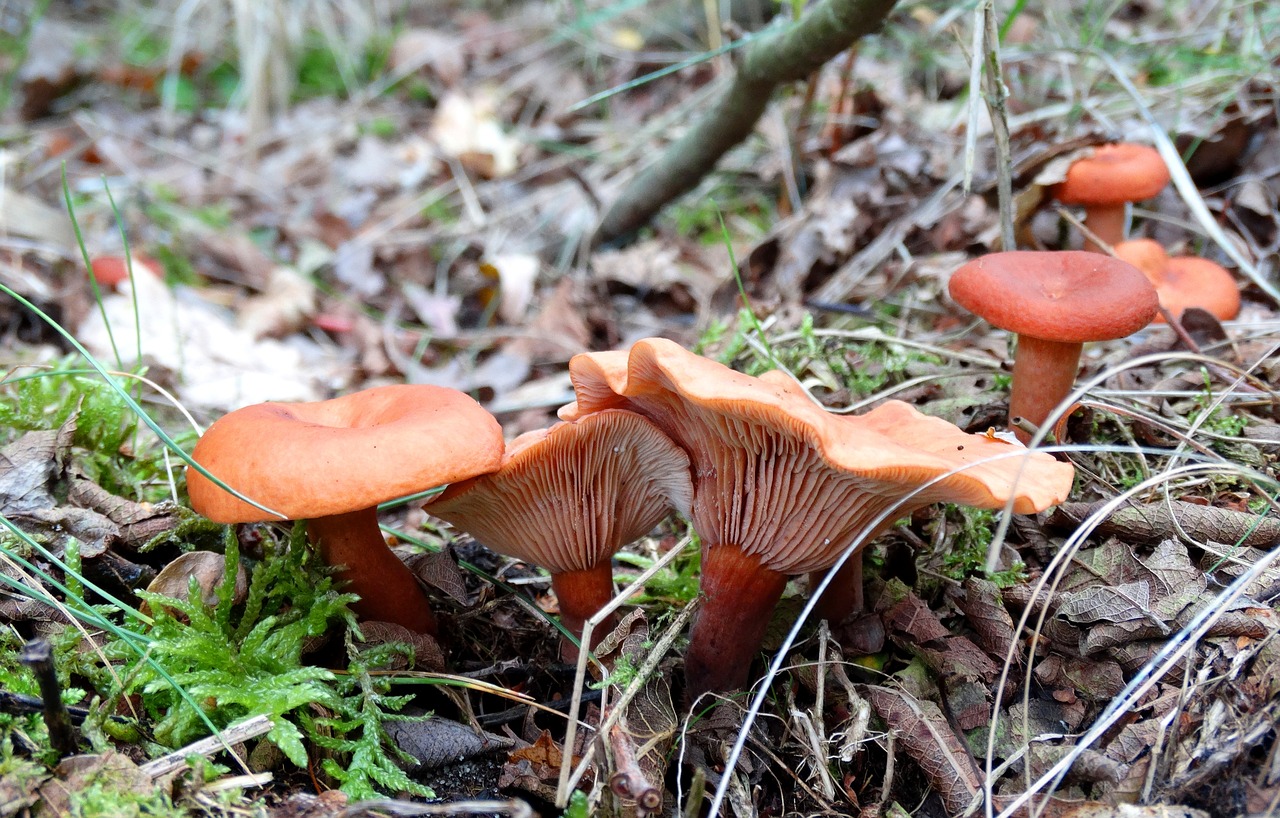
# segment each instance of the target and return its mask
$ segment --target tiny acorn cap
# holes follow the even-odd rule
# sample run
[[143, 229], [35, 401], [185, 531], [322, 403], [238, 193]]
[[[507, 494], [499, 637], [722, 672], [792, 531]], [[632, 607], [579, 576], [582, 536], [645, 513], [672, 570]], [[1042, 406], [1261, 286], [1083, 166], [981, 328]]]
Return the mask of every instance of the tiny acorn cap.
[[1084, 343], [1125, 337], [1148, 325], [1158, 313], [1158, 301], [1154, 287], [1141, 270], [1128, 263], [1103, 254], [1081, 251], [1009, 251], [984, 255], [956, 269], [948, 285], [951, 296], [957, 303], [995, 326], [1022, 335], [1058, 342]]

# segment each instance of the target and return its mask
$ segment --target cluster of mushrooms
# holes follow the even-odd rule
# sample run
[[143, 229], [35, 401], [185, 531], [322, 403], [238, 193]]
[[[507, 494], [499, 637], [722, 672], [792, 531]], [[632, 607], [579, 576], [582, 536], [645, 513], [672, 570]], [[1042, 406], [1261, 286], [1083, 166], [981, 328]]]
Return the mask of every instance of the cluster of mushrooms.
[[1239, 290], [1230, 272], [1208, 260], [1194, 257], [1170, 257], [1158, 243], [1149, 239], [1125, 240], [1126, 207], [1156, 195], [1170, 182], [1170, 174], [1158, 151], [1145, 145], [1122, 143], [1099, 146], [1091, 155], [1075, 161], [1052, 193], [1061, 203], [1084, 206], [1087, 234], [1083, 251], [1012, 251], [988, 254], [963, 265], [951, 277], [948, 290], [956, 302], [995, 325], [1018, 335], [1009, 413], [1017, 438], [1025, 444], [1070, 392], [1078, 372], [1082, 343], [1124, 338], [1155, 321], [1176, 320], [1190, 307], [1204, 309], [1223, 320], [1235, 319], [1241, 305]]
[[1169, 256], [1160, 244], [1150, 239], [1125, 240], [1126, 209], [1130, 204], [1154, 198], [1169, 184], [1171, 176], [1163, 158], [1155, 148], [1137, 143], [1114, 143], [1096, 147], [1091, 154], [1072, 163], [1063, 181], [1052, 189], [1054, 197], [1063, 204], [1083, 206], [1085, 213], [1084, 225], [1089, 229], [1082, 249], [1103, 254], [1109, 247], [1114, 256], [1140, 269], [1156, 289], [1160, 305], [1175, 319], [1189, 306], [1204, 309], [1222, 320], [1235, 319], [1241, 307], [1240, 293], [1233, 278], [1226, 269], [1206, 259], [1186, 256]]
[[[447, 483], [449, 487], [425, 504], [427, 511], [498, 551], [548, 570], [566, 629], [574, 633], [615, 594], [610, 558], [624, 545], [648, 533], [674, 508], [687, 518], [701, 539], [703, 605], [695, 618], [685, 659], [688, 697], [745, 686], [768, 621], [790, 577], [830, 569], [849, 545], [868, 542], [903, 516], [938, 501], [1030, 514], [1065, 500], [1074, 478], [1072, 465], [984, 434], [971, 434], [895, 400], [855, 417], [824, 411], [790, 376], [775, 370], [757, 378], [739, 373], [661, 338], [637, 341], [629, 350], [579, 354], [569, 364], [577, 401], [559, 410], [562, 422], [504, 443], [500, 426], [478, 403], [460, 392], [435, 386], [383, 386], [318, 403], [253, 405], [216, 421], [196, 445], [194, 461], [253, 504], [224, 490], [194, 468], [187, 473], [192, 507], [213, 521], [228, 523], [305, 518], [310, 539], [360, 599], [355, 612], [364, 619], [394, 622], [416, 631], [436, 632], [436, 620], [417, 580], [388, 547], [378, 527], [376, 506]], [[822, 600], [823, 616], [839, 621], [861, 606], [861, 560], [856, 554]]]

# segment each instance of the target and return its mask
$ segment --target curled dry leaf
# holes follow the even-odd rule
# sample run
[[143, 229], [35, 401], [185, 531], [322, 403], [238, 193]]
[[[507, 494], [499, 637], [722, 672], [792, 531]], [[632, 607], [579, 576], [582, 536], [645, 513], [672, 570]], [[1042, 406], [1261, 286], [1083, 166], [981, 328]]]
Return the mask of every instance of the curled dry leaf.
[[[563, 751], [561, 746], [554, 741], [548, 731], [543, 730], [534, 744], [511, 751], [499, 779], [498, 786], [504, 789], [515, 787], [537, 795], [550, 803], [554, 801]], [[575, 765], [581, 760], [575, 755], [571, 761]]]
[[[610, 789], [626, 802], [633, 802], [640, 813], [661, 811], [663, 801], [663, 785], [668, 753], [674, 743], [679, 725], [670, 690], [670, 674], [660, 669], [648, 678], [608, 734], [615, 761], [615, 769], [609, 781]], [[630, 612], [598, 645], [597, 656], [604, 659], [616, 651], [618, 658], [626, 658], [634, 668], [642, 665], [650, 648], [649, 628], [642, 609]], [[601, 716], [607, 718], [610, 714], [607, 709]]]
[[238, 310], [238, 322], [240, 327], [256, 340], [265, 337], [279, 337], [295, 331], [304, 326], [316, 310], [316, 292], [314, 284], [291, 268], [278, 265], [269, 275], [265, 291], [259, 295], [246, 299]]
[[[214, 606], [218, 601], [218, 591], [225, 579], [226, 567], [224, 555], [206, 551], [194, 551], [183, 554], [168, 564], [148, 586], [147, 591], [181, 600], [187, 600], [190, 580], [194, 578], [198, 586], [201, 600], [205, 605]], [[238, 565], [232, 599], [233, 604], [239, 604], [247, 597], [248, 577], [243, 565]]]
[[429, 134], [442, 152], [461, 161], [478, 174], [487, 178], [496, 178], [508, 175], [516, 169], [521, 142], [505, 133], [496, 119], [497, 103], [491, 92], [479, 91], [470, 96], [457, 92], [449, 92], [439, 101]]
[[500, 297], [498, 312], [503, 321], [512, 325], [520, 324], [533, 298], [537, 278], [541, 265], [539, 259], [535, 255], [524, 253], [502, 253], [488, 256], [481, 264], [481, 269], [485, 274], [498, 278]]
[[956, 815], [965, 812], [981, 795], [982, 776], [969, 752], [952, 730], [945, 717], [933, 702], [918, 700], [902, 692], [878, 686], [867, 687], [867, 697], [875, 711], [894, 733], [896, 741], [919, 766], [930, 783], [942, 798], [947, 814]]
[[1125, 683], [1124, 674], [1118, 662], [1101, 658], [1089, 659], [1066, 657], [1053, 653], [1043, 659], [1035, 668], [1035, 675], [1038, 682], [1048, 688], [1067, 689], [1091, 701], [1107, 701], [1120, 693]]
[[889, 633], [914, 644], [933, 642], [943, 643], [952, 633], [943, 625], [934, 612], [901, 581], [894, 579], [887, 584], [885, 592], [877, 603], [877, 608], [882, 610], [882, 618]]
[[[1013, 620], [1001, 601], [999, 588], [994, 582], [974, 576], [965, 579], [962, 594], [958, 595], [956, 603], [974, 630], [974, 641], [990, 656], [1003, 660], [1017, 640]], [[1022, 654], [1018, 652], [1013, 655], [1018, 659]]]
[[63, 759], [54, 770], [54, 775], [39, 788], [40, 815], [74, 815], [73, 808], [81, 802], [83, 793], [92, 787], [101, 792], [117, 794], [122, 804], [130, 796], [152, 795], [157, 789], [153, 780], [128, 757], [113, 750], [109, 750], [99, 755], [74, 755]]
[[1090, 803], [1073, 808], [1064, 814], [1061, 818], [1210, 818], [1209, 813], [1192, 807], [1170, 804], [1116, 804]]
[[451, 548], [440, 552], [414, 554], [405, 559], [406, 564], [418, 579], [435, 589], [443, 592], [460, 605], [467, 605], [472, 602], [466, 586], [465, 576], [458, 565], [456, 556]]
[[424, 719], [387, 721], [385, 725], [388, 734], [398, 747], [413, 756], [416, 762], [410, 771], [415, 772], [431, 769], [485, 754], [509, 750], [515, 744], [513, 739], [474, 729], [464, 724], [444, 718], [434, 716]]
[[[1153, 544], [1169, 538], [1184, 536], [1197, 540], [1265, 548], [1280, 543], [1280, 519], [1244, 512], [1177, 501], [1169, 501], [1138, 506], [1127, 506], [1117, 509], [1099, 524], [1097, 534], [1102, 537], [1115, 536], [1128, 542]], [[1049, 517], [1048, 525], [1064, 530], [1073, 530], [1098, 513], [1104, 503], [1065, 503], [1056, 507]]]
[[433, 672], [443, 672], [446, 668], [445, 656], [437, 640], [430, 634], [414, 631], [396, 623], [374, 621], [362, 622], [360, 628], [364, 638], [364, 645], [370, 646], [392, 642], [399, 642], [407, 644], [413, 648], [414, 653], [412, 666], [406, 661], [400, 663], [399, 667], [387, 667], [394, 670], [411, 668], [418, 671]]
[[139, 503], [112, 494], [85, 477], [73, 467], [68, 492], [68, 500], [77, 506], [102, 514], [119, 528], [118, 535], [121, 543], [127, 547], [140, 548], [155, 537], [174, 528], [180, 519], [177, 505], [167, 501], [159, 504]]
[[402, 75], [424, 70], [446, 87], [452, 87], [461, 79], [466, 67], [466, 59], [464, 51], [458, 47], [457, 35], [426, 28], [409, 28], [399, 34], [392, 45], [389, 57], [389, 67], [395, 72]]
[[0, 450], [0, 513], [7, 516], [24, 514], [37, 510], [54, 508], [55, 502], [49, 491], [49, 484], [59, 474], [72, 442], [76, 427], [75, 413], [57, 430], [27, 432]]

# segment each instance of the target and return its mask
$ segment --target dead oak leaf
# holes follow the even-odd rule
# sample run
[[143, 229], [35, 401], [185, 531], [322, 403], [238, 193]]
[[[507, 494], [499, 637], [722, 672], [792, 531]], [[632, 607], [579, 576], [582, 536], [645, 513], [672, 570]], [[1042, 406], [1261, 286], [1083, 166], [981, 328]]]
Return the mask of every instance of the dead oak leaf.
[[76, 428], [75, 413], [57, 430], [27, 432], [0, 450], [0, 512], [7, 516], [17, 516], [55, 507], [55, 501], [49, 490], [49, 485], [60, 473], [71, 446]]
[[[512, 750], [509, 755], [509, 762], [528, 761], [535, 765], [554, 768], [557, 776], [559, 767], [562, 762], [562, 748], [552, 738], [549, 732], [544, 730], [539, 736], [535, 743], [527, 747]], [[575, 756], [574, 763], [579, 760]]]

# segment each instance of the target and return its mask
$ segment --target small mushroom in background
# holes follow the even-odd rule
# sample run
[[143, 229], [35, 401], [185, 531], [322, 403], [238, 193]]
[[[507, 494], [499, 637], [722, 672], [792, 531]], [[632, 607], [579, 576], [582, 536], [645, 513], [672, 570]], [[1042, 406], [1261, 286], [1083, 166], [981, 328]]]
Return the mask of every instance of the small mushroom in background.
[[94, 257], [91, 261], [91, 273], [93, 277], [102, 288], [114, 291], [123, 283], [131, 280], [131, 268], [134, 275], [148, 274], [160, 281], [164, 281], [164, 272], [161, 264], [153, 258], [140, 253], [135, 253], [131, 257], [110, 255]]
[[[1194, 256], [1170, 257], [1162, 245], [1152, 239], [1137, 239], [1118, 243], [1113, 246], [1116, 257], [1133, 265], [1143, 272], [1155, 287], [1160, 305], [1176, 319], [1188, 308], [1197, 307], [1206, 310], [1220, 320], [1231, 320], [1237, 317], [1241, 308], [1240, 292], [1230, 272], [1214, 262]], [[1155, 322], [1165, 321], [1163, 315], [1157, 315]]]
[[[193, 451], [194, 460], [231, 488], [292, 520], [307, 520], [308, 535], [327, 564], [344, 566], [338, 574], [361, 599], [352, 607], [362, 619], [396, 623], [416, 632], [436, 633], [436, 620], [415, 577], [389, 548], [378, 526], [377, 504], [498, 469], [504, 448], [501, 426], [475, 400], [456, 390], [426, 385], [395, 385], [369, 389], [326, 401], [310, 403], [266, 403], [246, 407], [223, 416], [204, 433]], [[279, 519], [229, 493], [191, 467], [186, 475], [193, 509], [218, 523], [258, 522]]]
[[[1113, 245], [1125, 239], [1126, 207], [1131, 203], [1153, 198], [1170, 182], [1170, 173], [1158, 151], [1150, 146], [1133, 143], [1115, 143], [1096, 147], [1092, 155], [1077, 160], [1068, 169], [1065, 180], [1054, 187], [1053, 196], [1063, 204], [1084, 206], [1086, 215], [1084, 223], [1103, 243]], [[1098, 244], [1086, 237], [1083, 250], [1095, 252], [1104, 252]]]
[[[571, 359], [570, 372], [578, 401], [561, 409], [563, 419], [580, 419], [608, 409], [625, 408], [645, 415], [689, 453], [695, 493], [689, 517], [703, 544], [701, 586], [704, 602], [693, 625], [686, 660], [687, 697], [739, 688], [749, 680], [749, 668], [789, 576], [829, 569], [852, 542], [863, 544], [901, 517], [932, 503], [946, 501], [1000, 509], [1012, 496], [1014, 511], [1027, 514], [1064, 500], [1070, 490], [1074, 468], [1043, 453], [1028, 452], [982, 435], [969, 435], [941, 419], [928, 417], [903, 402], [889, 401], [864, 416], [841, 416], [824, 411], [788, 376], [775, 370], [757, 378], [741, 374], [662, 339], [644, 339], [627, 351], [580, 354]], [[823, 602], [828, 618], [843, 619], [860, 600], [861, 588], [845, 585], [839, 576]]]
[[[651, 531], [673, 508], [687, 514], [692, 498], [688, 456], [650, 421], [630, 411], [609, 410], [521, 435], [509, 443], [499, 471], [452, 485], [424, 506], [431, 514], [467, 532], [493, 550], [548, 569], [565, 628], [575, 635], [581, 635], [584, 623], [614, 597], [614, 585], [611, 559], [618, 549]], [[565, 642], [563, 655], [576, 657], [576, 649]], [[594, 632], [597, 639], [609, 631], [603, 628]]]
[[[1069, 394], [1076, 380], [1083, 343], [1122, 338], [1148, 325], [1159, 311], [1155, 289], [1145, 275], [1133, 265], [1100, 253], [1077, 251], [1011, 251], [988, 254], [967, 263], [953, 273], [949, 285], [950, 296], [959, 304], [995, 326], [1018, 334], [1009, 407], [1010, 420], [1020, 418], [1036, 426], [1041, 426], [1058, 404]], [[1016, 423], [1017, 438], [1025, 444], [1032, 435]]]

